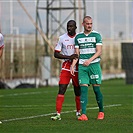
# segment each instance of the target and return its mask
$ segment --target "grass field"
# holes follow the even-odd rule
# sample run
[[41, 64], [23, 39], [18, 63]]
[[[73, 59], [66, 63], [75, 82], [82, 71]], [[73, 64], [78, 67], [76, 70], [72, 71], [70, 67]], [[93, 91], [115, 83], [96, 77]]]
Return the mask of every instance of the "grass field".
[[87, 121], [77, 121], [75, 114], [75, 108], [74, 95], [73, 90], [71, 84], [66, 93], [62, 111], [62, 121], [52, 121], [50, 118], [53, 113], [55, 113], [55, 101], [58, 90], [58, 87], [47, 87], [36, 89], [25, 89], [3, 90], [5, 89], [0, 90], [0, 120], [3, 122], [0, 125], [0, 133], [132, 133], [133, 131], [133, 85], [126, 85], [124, 79], [116, 79], [112, 80], [103, 81], [101, 88], [102, 93], [103, 91], [104, 100], [105, 120], [96, 120], [97, 115], [98, 111], [93, 91], [91, 87], [89, 89], [89, 101], [87, 109], [87, 115], [90, 119]]

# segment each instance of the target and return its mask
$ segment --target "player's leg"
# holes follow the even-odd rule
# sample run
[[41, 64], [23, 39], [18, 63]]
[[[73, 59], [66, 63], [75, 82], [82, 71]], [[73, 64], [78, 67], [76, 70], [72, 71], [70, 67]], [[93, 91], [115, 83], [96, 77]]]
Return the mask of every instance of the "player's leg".
[[81, 92], [80, 87], [78, 81], [78, 74], [79, 73], [75, 72], [75, 76], [72, 76], [72, 81], [74, 88], [75, 99], [76, 107], [76, 115], [77, 117], [80, 116], [80, 108], [81, 110], [80, 101], [80, 96]]
[[97, 103], [99, 108], [98, 118], [96, 119], [104, 119], [104, 114], [103, 101], [103, 96], [100, 90], [100, 86], [93, 85], [93, 89], [95, 94]]
[[80, 86], [81, 88], [81, 96], [80, 100], [82, 109], [82, 114], [86, 114], [86, 109], [88, 101], [88, 86], [86, 85], [82, 85]]
[[76, 115], [77, 117], [81, 115], [80, 112], [81, 107], [80, 102], [80, 86], [74, 86], [75, 99], [76, 107]]
[[94, 84], [93, 88], [96, 98], [97, 103], [99, 108], [99, 112], [103, 112], [104, 111], [103, 106], [103, 96], [100, 90], [100, 86], [95, 86]]
[[69, 72], [65, 71], [62, 71], [60, 75], [59, 88], [58, 94], [56, 98], [56, 115], [51, 117], [52, 120], [61, 120], [61, 119], [60, 115], [62, 107], [64, 100], [64, 95], [66, 91], [68, 85], [70, 81], [70, 77], [68, 75]]
[[56, 115], [51, 117], [52, 120], [61, 120], [61, 114], [60, 116], [62, 108], [62, 107], [64, 100], [64, 95], [66, 91], [68, 84], [59, 84], [59, 89], [58, 94], [56, 98]]
[[100, 64], [99, 63], [95, 63], [97, 64], [91, 65], [92, 70], [91, 68], [91, 77], [90, 75], [91, 79], [91, 83], [93, 84], [93, 90], [95, 94], [97, 103], [98, 104], [99, 110], [98, 119], [103, 119], [104, 118], [104, 114], [103, 111], [104, 113], [103, 104], [103, 96], [100, 90], [101, 78], [101, 71]]
[[60, 75], [59, 88], [58, 94], [56, 100], [56, 109], [57, 113], [61, 114], [59, 113], [61, 113], [62, 105], [64, 101], [64, 95], [66, 91], [66, 90], [71, 78], [70, 76], [70, 72], [68, 71], [62, 70]]
[[88, 89], [89, 79], [87, 71], [85, 70], [88, 68], [81, 65], [79, 65], [79, 74], [78, 72], [79, 81], [81, 92], [80, 100], [82, 112], [82, 115], [77, 119], [80, 120], [84, 120], [82, 121], [88, 120], [88, 119], [86, 115], [86, 109], [88, 101]]
[[68, 84], [59, 84], [59, 90], [56, 100], [56, 110], [59, 115], [61, 112], [62, 107], [64, 100], [64, 95], [66, 91]]
[[88, 101], [88, 85], [83, 84], [83, 85], [80, 86], [81, 90], [80, 103], [81, 103], [82, 115], [77, 119], [83, 121], [89, 120], [88, 119], [86, 115], [86, 109]]

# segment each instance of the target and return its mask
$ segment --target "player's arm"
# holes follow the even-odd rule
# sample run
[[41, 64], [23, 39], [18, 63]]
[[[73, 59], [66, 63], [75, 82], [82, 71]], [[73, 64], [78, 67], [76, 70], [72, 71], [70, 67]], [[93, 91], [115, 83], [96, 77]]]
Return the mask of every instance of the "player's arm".
[[96, 48], [96, 52], [90, 59], [86, 60], [83, 64], [84, 66], [88, 66], [91, 62], [102, 54], [102, 45], [97, 45]]
[[72, 60], [76, 58], [78, 58], [78, 55], [76, 54], [69, 55], [71, 56], [61, 54], [59, 51], [55, 51], [54, 53], [54, 57], [60, 59], [67, 59]]
[[[77, 58], [73, 59], [73, 61], [71, 67], [71, 71], [70, 71], [73, 76], [74, 74], [74, 68], [77, 62], [78, 62], [78, 58]], [[75, 48], [75, 52], [79, 57], [79, 48]]]
[[98, 57], [102, 54], [102, 45], [97, 45], [96, 48], [96, 53], [89, 59], [92, 61]]

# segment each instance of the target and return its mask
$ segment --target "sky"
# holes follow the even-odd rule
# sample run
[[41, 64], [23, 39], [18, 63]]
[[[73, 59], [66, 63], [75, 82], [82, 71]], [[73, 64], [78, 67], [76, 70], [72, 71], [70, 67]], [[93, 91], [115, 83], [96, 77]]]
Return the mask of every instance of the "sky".
[[[116, 39], [120, 37], [120, 33], [122, 33], [122, 38], [125, 39], [132, 39], [133, 37], [133, 0], [86, 0], [86, 15], [90, 15], [93, 19], [93, 29], [101, 33], [102, 33], [103, 38], [112, 38]], [[20, 5], [17, 0], [0, 0], [0, 22], [1, 32], [4, 34], [10, 34], [12, 30], [13, 34], [15, 34], [19, 33], [20, 34], [26, 34], [35, 33], [35, 28], [33, 24]], [[34, 21], [36, 21], [36, 0], [20, 0]], [[39, 11], [43, 27], [43, 31], [46, 32], [46, 10], [43, 10]], [[78, 28], [81, 27], [82, 20], [79, 19], [79, 13], [77, 13], [77, 17], [78, 33], [82, 29]], [[62, 0], [62, 7], [67, 6], [71, 6], [70, 1], [68, 0]], [[63, 17], [67, 16], [69, 14], [69, 10], [64, 12], [62, 10], [62, 13], [60, 17], [63, 21]], [[44, 7], [46, 7], [46, 0], [40, 0], [39, 6]], [[53, 28], [57, 28], [58, 27], [55, 23], [53, 27]], [[57, 19], [59, 17], [58, 16], [56, 12], [55, 11], [55, 16], [57, 15]], [[66, 27], [67, 20], [65, 24], [64, 22], [64, 27]], [[56, 2], [53, 6], [57, 5], [58, 8], [58, 5]], [[70, 19], [73, 19], [73, 16], [71, 16]], [[77, 3], [75, 4], [78, 4], [78, 0]]]

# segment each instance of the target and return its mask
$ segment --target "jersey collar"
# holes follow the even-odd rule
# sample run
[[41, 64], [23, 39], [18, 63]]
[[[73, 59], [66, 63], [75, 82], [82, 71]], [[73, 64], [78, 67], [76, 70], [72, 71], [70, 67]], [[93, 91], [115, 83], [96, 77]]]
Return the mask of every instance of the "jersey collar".
[[76, 35], [76, 33], [72, 36], [67, 33], [67, 35], [71, 38], [75, 37]]

